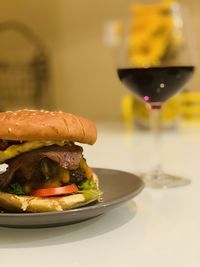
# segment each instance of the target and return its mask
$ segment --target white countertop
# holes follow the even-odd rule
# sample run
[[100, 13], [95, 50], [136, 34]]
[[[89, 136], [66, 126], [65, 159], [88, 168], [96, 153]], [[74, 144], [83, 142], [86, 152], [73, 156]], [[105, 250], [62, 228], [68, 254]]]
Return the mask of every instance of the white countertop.
[[[79, 267], [98, 267], [102, 266], [119, 267], [125, 266], [154, 267], [200, 267], [200, 261], [200, 170], [200, 129], [166, 132], [163, 137], [162, 148], [162, 156], [165, 169], [175, 174], [183, 175], [191, 179], [192, 183], [187, 186], [177, 188], [160, 190], [146, 188], [134, 199], [97, 218], [77, 224], [55, 228], [41, 229], [18, 229], [0, 228], [0, 266], [5, 267], [62, 266]], [[93, 146], [84, 146], [85, 155], [89, 164], [96, 167], [113, 168], [136, 173], [147, 170], [150, 166], [151, 140], [147, 132], [126, 132], [122, 127], [110, 124], [105, 127], [99, 126], [99, 134], [97, 143]]]

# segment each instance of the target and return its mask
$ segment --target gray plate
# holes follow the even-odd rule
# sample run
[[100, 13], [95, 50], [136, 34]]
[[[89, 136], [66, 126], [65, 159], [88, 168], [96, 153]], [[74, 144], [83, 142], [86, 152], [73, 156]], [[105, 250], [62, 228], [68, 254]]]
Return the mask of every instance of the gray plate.
[[17, 228], [31, 228], [50, 227], [59, 226], [76, 223], [95, 217], [104, 213], [118, 205], [124, 202], [129, 200], [134, 197], [142, 190], [144, 186], [142, 181], [138, 177], [133, 174], [127, 172], [116, 170], [97, 168], [93, 168], [94, 172], [98, 175], [100, 183], [100, 187], [103, 192], [103, 201], [99, 203], [95, 202], [91, 203], [90, 205], [75, 209], [58, 212], [32, 213], [12, 213], [4, 212], [0, 213], [0, 226], [12, 227]]

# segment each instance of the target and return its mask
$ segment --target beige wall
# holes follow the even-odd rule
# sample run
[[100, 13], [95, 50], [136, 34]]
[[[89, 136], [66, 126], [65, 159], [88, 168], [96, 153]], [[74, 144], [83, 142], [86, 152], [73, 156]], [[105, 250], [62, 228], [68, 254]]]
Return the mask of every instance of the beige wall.
[[[127, 92], [118, 80], [115, 71], [115, 64], [112, 51], [104, 45], [102, 39], [104, 23], [111, 19], [114, 19], [125, 15], [128, 10], [128, 6], [134, 1], [128, 0], [111, 0], [107, 1], [97, 0], [87, 0], [83, 1], [79, 0], [22, 0], [18, 1], [8, 0], [2, 0], [0, 11], [0, 22], [9, 19], [16, 19], [27, 24], [45, 40], [51, 54], [52, 72], [52, 89], [54, 102], [52, 108], [81, 114], [96, 120], [116, 120], [121, 119], [120, 104], [121, 97]], [[196, 26], [193, 31], [198, 34], [200, 31], [199, 22], [199, 15], [200, 7], [199, 0], [183, 0], [179, 2], [186, 3], [192, 14], [192, 19]], [[189, 87], [198, 90], [200, 80], [197, 73]], [[198, 36], [197, 41], [200, 49], [200, 39]]]

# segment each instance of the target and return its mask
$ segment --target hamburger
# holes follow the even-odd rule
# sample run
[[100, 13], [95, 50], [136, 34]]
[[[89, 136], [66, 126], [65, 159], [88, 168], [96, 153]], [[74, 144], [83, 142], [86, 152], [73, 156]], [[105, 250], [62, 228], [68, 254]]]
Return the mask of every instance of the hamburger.
[[68, 113], [60, 112], [53, 112], [41, 110], [20, 110], [15, 111], [0, 112], [0, 164], [5, 167], [0, 174], [0, 207], [7, 210], [15, 212], [37, 212], [60, 211], [74, 208], [82, 206], [94, 201], [99, 201], [102, 194], [99, 188], [98, 177], [88, 165], [83, 153], [83, 149], [78, 143], [93, 145], [97, 137], [97, 132], [95, 124], [91, 121], [85, 118]]

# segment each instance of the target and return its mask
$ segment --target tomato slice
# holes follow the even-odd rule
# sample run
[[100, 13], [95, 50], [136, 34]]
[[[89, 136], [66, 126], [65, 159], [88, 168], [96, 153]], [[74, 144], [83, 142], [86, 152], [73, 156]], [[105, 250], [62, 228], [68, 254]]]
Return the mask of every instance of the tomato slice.
[[53, 188], [49, 188], [33, 190], [31, 193], [32, 196], [43, 197], [53, 196], [58, 195], [64, 195], [73, 193], [77, 193], [78, 191], [78, 187], [74, 184], [70, 184], [70, 185], [59, 187]]

